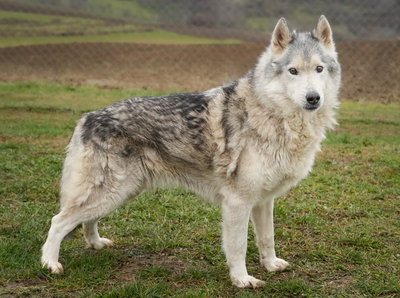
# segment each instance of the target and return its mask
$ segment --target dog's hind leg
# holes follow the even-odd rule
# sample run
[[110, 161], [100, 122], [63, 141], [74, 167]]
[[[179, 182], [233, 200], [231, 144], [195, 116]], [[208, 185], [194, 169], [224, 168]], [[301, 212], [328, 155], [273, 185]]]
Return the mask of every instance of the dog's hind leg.
[[[42, 249], [42, 262], [43, 266], [47, 266], [50, 272], [55, 273], [59, 273], [63, 271], [62, 265], [58, 261], [60, 245], [64, 237], [77, 226], [82, 223], [85, 237], [88, 244], [96, 249], [112, 245], [112, 241], [104, 238], [100, 238], [97, 229], [97, 224], [98, 220], [116, 208], [131, 196], [130, 194], [136, 195], [140, 193], [139, 183], [133, 180], [118, 182], [115, 187], [97, 186], [82, 184], [79, 186], [77, 191], [73, 192], [62, 191], [63, 196], [61, 212], [57, 215], [53, 217], [47, 240]], [[134, 185], [134, 187], [128, 187], [128, 185]]]
[[100, 238], [97, 227], [98, 219], [93, 219], [95, 220], [88, 221], [83, 223], [83, 231], [85, 239], [89, 247], [91, 247], [98, 250], [103, 248], [104, 247], [108, 247], [113, 245], [112, 241], [106, 238]]
[[87, 187], [84, 183], [79, 191], [69, 193], [62, 190], [63, 197], [61, 211], [59, 214], [53, 217], [47, 240], [42, 249], [42, 257], [41, 261], [43, 266], [47, 266], [50, 272], [55, 273], [59, 273], [63, 271], [61, 264], [58, 261], [60, 245], [64, 237], [77, 226], [82, 223], [86, 223], [84, 229], [90, 244], [97, 248], [101, 247], [100, 243], [110, 244], [110, 240], [103, 240], [98, 236], [97, 227], [97, 220], [118, 206], [118, 198], [114, 200], [106, 195], [102, 187]]
[[41, 261], [43, 266], [47, 266], [49, 271], [52, 273], [61, 273], [63, 269], [62, 265], [58, 261], [60, 245], [64, 237], [69, 233], [77, 226], [82, 222], [80, 218], [76, 216], [70, 216], [66, 211], [61, 211], [59, 214], [53, 217], [47, 240], [42, 249], [42, 256]]
[[108, 206], [108, 208], [103, 208], [104, 203], [99, 199], [91, 203], [80, 205], [73, 205], [73, 201], [70, 205], [65, 206], [59, 214], [53, 217], [47, 240], [42, 249], [42, 257], [41, 261], [44, 267], [46, 265], [51, 273], [59, 273], [63, 271], [62, 265], [58, 261], [60, 247], [61, 243], [65, 236], [81, 223], [83, 223], [85, 236], [87, 243], [96, 249], [112, 245], [112, 241], [104, 238], [100, 238], [97, 231], [97, 222], [99, 218], [105, 215], [117, 206]]
[[247, 246], [247, 233], [250, 214], [251, 210], [251, 206], [229, 199], [222, 201], [222, 216], [223, 220], [222, 224], [223, 230], [223, 246], [226, 256], [230, 272], [232, 282], [237, 286], [241, 288], [248, 287], [254, 288], [263, 286], [266, 283], [249, 275], [248, 275], [245, 262]]
[[285, 269], [290, 266], [289, 263], [282, 259], [276, 257], [274, 245], [274, 236], [273, 213], [273, 205], [274, 201], [271, 197], [268, 200], [260, 202], [260, 203], [253, 207], [252, 214], [252, 221], [253, 223], [260, 255], [260, 263], [266, 267], [268, 271], [281, 271]]

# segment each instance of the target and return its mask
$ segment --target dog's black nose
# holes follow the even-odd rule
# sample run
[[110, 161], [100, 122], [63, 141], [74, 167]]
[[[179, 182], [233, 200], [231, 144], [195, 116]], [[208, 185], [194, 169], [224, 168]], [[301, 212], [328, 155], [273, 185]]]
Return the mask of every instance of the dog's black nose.
[[312, 105], [316, 105], [319, 101], [320, 99], [320, 95], [316, 92], [309, 92], [311, 93], [307, 93], [306, 98], [308, 103]]

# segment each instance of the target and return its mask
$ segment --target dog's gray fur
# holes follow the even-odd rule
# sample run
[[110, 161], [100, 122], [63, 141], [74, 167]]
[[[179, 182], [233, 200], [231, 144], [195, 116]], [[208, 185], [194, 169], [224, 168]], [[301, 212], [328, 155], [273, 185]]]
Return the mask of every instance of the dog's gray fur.
[[223, 229], [223, 245], [233, 283], [240, 287], [258, 287], [265, 283], [247, 274], [245, 263], [248, 222], [250, 217], [254, 223], [261, 263], [271, 272], [286, 269], [290, 265], [275, 255], [273, 233], [273, 200], [307, 176], [326, 131], [336, 125], [334, 109], [338, 104], [337, 96], [340, 83], [340, 70], [329, 24], [323, 15], [313, 33], [302, 33], [290, 32], [284, 18], [279, 21], [274, 31], [270, 45], [260, 58], [255, 68], [242, 78], [227, 86], [217, 88], [201, 93], [178, 94], [161, 97], [131, 98], [114, 104], [101, 110], [85, 114], [78, 122], [69, 144], [62, 174], [61, 189], [61, 212], [53, 218], [48, 238], [43, 248], [42, 263], [54, 273], [62, 272], [62, 267], [58, 260], [60, 244], [65, 235], [82, 222], [86, 240], [89, 245], [97, 249], [113, 244], [110, 240], [98, 237], [97, 221], [109, 212], [144, 191], [159, 186], [185, 186], [207, 199], [222, 205]]

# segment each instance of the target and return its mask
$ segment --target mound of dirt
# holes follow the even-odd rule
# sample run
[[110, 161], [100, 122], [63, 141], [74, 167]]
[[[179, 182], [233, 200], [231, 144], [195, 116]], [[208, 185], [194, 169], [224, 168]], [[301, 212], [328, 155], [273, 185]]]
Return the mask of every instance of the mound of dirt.
[[[202, 91], [231, 81], [244, 74], [253, 67], [264, 46], [253, 44], [227, 45], [159, 45], [112, 43], [75, 43], [69, 44], [26, 46], [0, 49], [0, 80], [7, 81], [45, 80], [56, 82], [64, 82], [77, 85], [88, 84], [112, 88], [140, 88], [162, 90], [179, 90]], [[386, 102], [400, 101], [399, 65], [400, 59], [400, 41], [396, 41], [370, 41], [342, 42], [337, 44], [343, 75], [341, 93], [341, 98], [356, 100], [365, 99]]]

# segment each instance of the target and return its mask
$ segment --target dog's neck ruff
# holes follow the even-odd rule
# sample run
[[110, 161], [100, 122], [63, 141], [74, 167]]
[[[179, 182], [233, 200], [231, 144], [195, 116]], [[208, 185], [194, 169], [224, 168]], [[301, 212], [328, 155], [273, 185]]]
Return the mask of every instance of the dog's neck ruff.
[[[295, 105], [283, 106], [270, 99], [268, 95], [261, 95], [258, 91], [251, 77], [247, 77], [246, 81], [251, 91], [252, 96], [248, 97], [248, 101], [246, 107], [249, 114], [249, 123], [257, 133], [261, 137], [266, 141], [277, 140], [288, 142], [298, 138], [305, 140], [311, 138], [319, 142], [323, 140], [327, 129], [333, 129], [337, 123], [335, 119], [335, 108], [338, 104], [330, 105], [328, 104], [323, 106], [316, 111], [307, 111]], [[283, 97], [281, 101], [286, 101]]]

